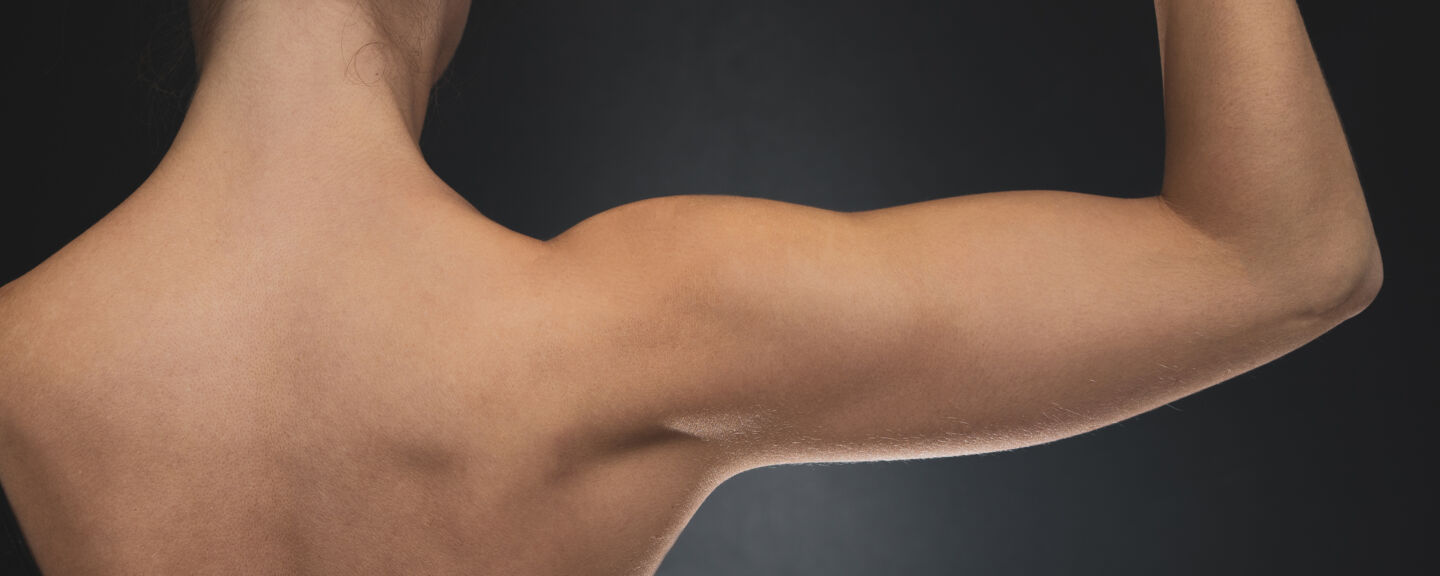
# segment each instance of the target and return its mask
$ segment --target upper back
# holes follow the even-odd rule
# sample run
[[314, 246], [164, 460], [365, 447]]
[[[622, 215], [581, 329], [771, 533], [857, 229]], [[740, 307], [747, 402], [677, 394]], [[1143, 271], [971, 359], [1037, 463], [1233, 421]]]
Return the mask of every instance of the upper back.
[[[615, 574], [652, 569], [706, 490], [707, 470], [677, 465], [679, 437], [637, 429], [618, 414], [599, 410], [611, 364], [602, 313], [568, 287], [540, 244], [484, 226], [477, 214], [442, 202], [408, 202], [390, 208], [383, 222], [346, 213], [300, 226], [217, 218], [148, 200], [140, 193], [35, 270], [0, 291], [0, 475], [38, 562], [47, 574], [212, 572], [365, 573], [423, 569], [427, 573], [573, 573], [577, 562]], [[663, 481], [639, 490], [662, 469]]]

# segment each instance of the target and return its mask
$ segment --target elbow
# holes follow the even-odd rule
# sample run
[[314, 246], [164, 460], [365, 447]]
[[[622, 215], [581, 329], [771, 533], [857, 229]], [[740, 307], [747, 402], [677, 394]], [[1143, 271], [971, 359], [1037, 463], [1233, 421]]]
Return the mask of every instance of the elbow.
[[1347, 298], [1340, 303], [1340, 310], [1349, 318], [1368, 308], [1378, 296], [1383, 282], [1383, 266], [1378, 249], [1375, 249], [1373, 258], [1366, 263], [1360, 276], [1356, 281]]
[[1383, 282], [1383, 265], [1378, 246], [1373, 239], [1358, 252], [1365, 254], [1359, 258], [1353, 257], [1338, 260], [1343, 264], [1330, 266], [1331, 272], [1317, 282], [1312, 293], [1317, 295], [1317, 300], [1312, 302], [1312, 308], [1321, 315], [1340, 321], [1348, 319], [1367, 309], [1379, 295]]

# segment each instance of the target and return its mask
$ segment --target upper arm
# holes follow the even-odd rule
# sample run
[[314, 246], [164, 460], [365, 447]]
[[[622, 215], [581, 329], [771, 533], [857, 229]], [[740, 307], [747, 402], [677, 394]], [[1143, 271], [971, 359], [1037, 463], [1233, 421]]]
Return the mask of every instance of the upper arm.
[[1017, 447], [1072, 435], [1132, 416], [1258, 366], [1319, 335], [1301, 296], [1268, 288], [1228, 250], [1184, 223], [1158, 197], [1124, 199], [1057, 191], [1012, 191], [941, 199], [864, 212], [844, 213], [765, 199], [706, 195], [661, 197], [626, 205], [589, 219], [550, 242], [559, 259], [610, 318], [615, 399], [654, 424], [686, 435], [738, 468], [788, 462], [898, 459], [954, 455]]

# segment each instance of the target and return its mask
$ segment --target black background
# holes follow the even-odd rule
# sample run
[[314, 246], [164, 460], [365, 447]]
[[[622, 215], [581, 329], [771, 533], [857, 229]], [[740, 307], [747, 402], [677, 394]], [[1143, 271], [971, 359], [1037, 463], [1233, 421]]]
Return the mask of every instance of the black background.
[[[995, 189], [1050, 188], [1124, 197], [1153, 195], [1160, 184], [1163, 128], [1154, 16], [1149, 0], [859, 1], [738, 0], [478, 1], [453, 66], [436, 89], [421, 145], [435, 170], [488, 217], [518, 232], [545, 239], [606, 208], [652, 196], [698, 193], [752, 195], [850, 212]], [[1354, 152], [1385, 260], [1386, 284], [1372, 308], [1301, 349], [1227, 383], [1126, 422], [1058, 443], [991, 455], [907, 462], [773, 467], [747, 472], [723, 484], [699, 511], [658, 572], [662, 575], [759, 574], [849, 575], [854, 574], [1377, 574], [1421, 566], [1436, 538], [1431, 414], [1435, 414], [1433, 269], [1423, 203], [1436, 189], [1421, 178], [1424, 154], [1405, 136], [1422, 132], [1408, 105], [1408, 77], [1433, 75], [1435, 64], [1406, 45], [1398, 3], [1311, 2], [1301, 8]], [[36, 2], [4, 17], [19, 46], [7, 52], [6, 189], [0, 209], [0, 283], [23, 274], [106, 214], [142, 182], [164, 153], [183, 114], [187, 68], [180, 6], [155, 2]]]

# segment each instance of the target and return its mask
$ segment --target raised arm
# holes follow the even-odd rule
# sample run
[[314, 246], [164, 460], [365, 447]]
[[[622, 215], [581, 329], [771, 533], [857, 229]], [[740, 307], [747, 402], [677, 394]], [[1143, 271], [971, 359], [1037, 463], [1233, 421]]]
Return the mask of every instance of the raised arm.
[[1294, 0], [1155, 0], [1165, 91], [1166, 159], [1162, 198], [1197, 229], [1241, 251], [1250, 267], [1288, 276], [1282, 280], [1299, 283], [1319, 281], [1331, 285], [1337, 298], [1352, 295], [1361, 300], [1373, 295], [1381, 281], [1381, 259], [1365, 201], [1341, 126]]
[[1009, 191], [942, 199], [864, 212], [844, 213], [768, 200], [727, 196], [672, 196], [636, 202], [595, 216], [551, 241], [551, 263], [589, 306], [583, 321], [603, 336], [575, 346], [603, 346], [608, 353], [592, 370], [614, 383], [602, 400], [630, 430], [671, 433], [736, 470], [774, 463], [897, 459], [958, 455], [1018, 447], [1066, 437], [1133, 416], [1248, 371], [1307, 343], [1368, 305], [1380, 285], [1380, 257], [1349, 153], [1293, 0], [1218, 0], [1160, 5], [1168, 149], [1163, 194], [1136, 200], [1058, 191]]

